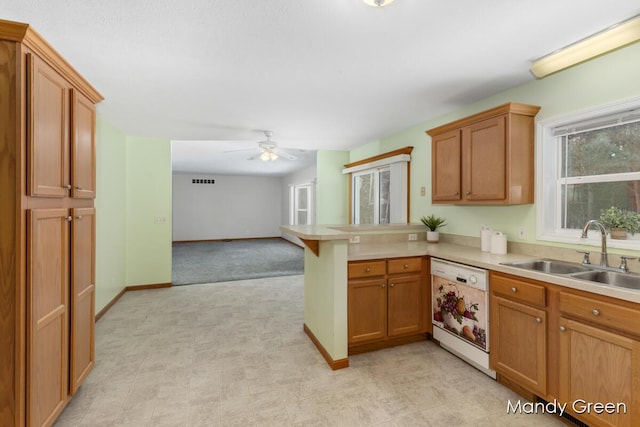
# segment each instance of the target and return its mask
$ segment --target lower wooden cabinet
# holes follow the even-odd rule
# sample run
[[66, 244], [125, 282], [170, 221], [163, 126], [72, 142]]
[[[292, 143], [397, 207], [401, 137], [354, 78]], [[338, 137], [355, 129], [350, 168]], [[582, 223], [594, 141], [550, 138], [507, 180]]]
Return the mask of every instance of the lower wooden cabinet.
[[493, 370], [531, 392], [543, 396], [547, 394], [547, 330], [546, 295], [544, 286], [539, 283], [533, 283], [510, 276], [496, 273], [490, 275], [490, 332], [491, 342], [490, 363]]
[[[582, 419], [590, 425], [599, 426], [634, 427], [640, 418], [639, 404], [640, 398], [640, 341], [562, 317], [560, 321], [560, 390], [559, 397], [561, 402], [569, 402], [573, 413], [578, 412]], [[612, 405], [608, 410], [587, 406], [595, 403]]]
[[80, 208], [74, 209], [56, 208], [52, 209], [33, 209], [28, 211], [27, 300], [27, 335], [26, 426], [48, 426], [52, 424], [94, 366], [94, 335], [95, 315], [94, 298], [95, 208]]
[[69, 311], [69, 232], [68, 209], [35, 209], [28, 212], [28, 234], [27, 311], [28, 344], [27, 353], [27, 425], [32, 426], [51, 425], [64, 408], [68, 396]]
[[429, 308], [427, 272], [424, 267], [426, 263], [422, 257], [409, 257], [384, 260], [349, 262], [348, 300], [348, 342], [350, 349], [361, 344], [385, 342], [395, 338], [426, 334], [429, 321]]
[[358, 280], [350, 281], [348, 287], [348, 328], [349, 344], [354, 344], [376, 340], [384, 339], [387, 333], [387, 301], [386, 278], [382, 278], [370, 280]]
[[95, 231], [95, 208], [78, 208], [72, 210], [71, 251], [70, 310], [71, 314], [70, 333], [70, 382], [69, 387], [71, 396], [75, 393], [94, 367], [95, 359]]
[[421, 295], [421, 291], [423, 286], [423, 278], [419, 275], [413, 275], [411, 276], [392, 276], [388, 278], [387, 301], [387, 335], [391, 337], [404, 335], [421, 332], [422, 327], [423, 307]]
[[[559, 365], [560, 380], [559, 397], [561, 401], [573, 403], [572, 412], [578, 412], [581, 419], [593, 426], [636, 426], [640, 417], [640, 310], [600, 296], [561, 291], [559, 297], [561, 314], [559, 325], [560, 360]], [[588, 403], [597, 403], [616, 405], [613, 411], [583, 410]]]
[[556, 402], [564, 407], [566, 413], [592, 427], [630, 427], [638, 425], [640, 418], [640, 305], [609, 297], [492, 271], [490, 278], [491, 296], [490, 316], [491, 322], [491, 366], [499, 374], [498, 380], [529, 399], [537, 397], [548, 402]]
[[546, 378], [547, 374], [546, 351], [546, 311], [539, 309], [497, 296], [491, 296], [492, 322], [491, 337], [492, 341], [491, 352], [492, 367], [496, 372], [506, 376], [513, 381], [535, 393], [542, 395], [546, 395]]

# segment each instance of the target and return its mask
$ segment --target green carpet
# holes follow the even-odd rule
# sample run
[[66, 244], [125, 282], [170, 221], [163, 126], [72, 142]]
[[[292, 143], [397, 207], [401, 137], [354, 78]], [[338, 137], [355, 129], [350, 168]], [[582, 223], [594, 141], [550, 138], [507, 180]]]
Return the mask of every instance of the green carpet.
[[178, 285], [218, 282], [304, 274], [304, 249], [279, 238], [269, 239], [192, 242], [173, 242], [172, 261], [172, 285]]

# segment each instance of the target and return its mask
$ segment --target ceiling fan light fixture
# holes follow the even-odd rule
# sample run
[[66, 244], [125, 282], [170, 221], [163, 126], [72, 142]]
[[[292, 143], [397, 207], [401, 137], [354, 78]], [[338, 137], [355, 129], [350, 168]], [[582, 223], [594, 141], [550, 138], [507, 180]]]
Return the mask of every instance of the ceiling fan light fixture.
[[273, 161], [277, 159], [278, 157], [278, 155], [272, 151], [266, 150], [265, 151], [264, 150], [260, 156], [260, 159], [263, 161]]
[[541, 78], [583, 62], [640, 40], [640, 14], [627, 20], [617, 24], [570, 45], [562, 48], [533, 62], [530, 69], [531, 73], [537, 78]]
[[381, 7], [386, 6], [392, 3], [395, 0], [363, 0], [364, 3], [370, 6], [375, 7]]

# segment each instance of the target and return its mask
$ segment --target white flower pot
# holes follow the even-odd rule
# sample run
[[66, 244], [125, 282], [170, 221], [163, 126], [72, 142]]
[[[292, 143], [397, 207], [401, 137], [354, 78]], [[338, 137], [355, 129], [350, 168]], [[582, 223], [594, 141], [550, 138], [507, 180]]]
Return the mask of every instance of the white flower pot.
[[432, 243], [437, 243], [439, 240], [439, 232], [437, 231], [427, 231], [427, 236], [426, 234], [427, 240], [427, 242]]

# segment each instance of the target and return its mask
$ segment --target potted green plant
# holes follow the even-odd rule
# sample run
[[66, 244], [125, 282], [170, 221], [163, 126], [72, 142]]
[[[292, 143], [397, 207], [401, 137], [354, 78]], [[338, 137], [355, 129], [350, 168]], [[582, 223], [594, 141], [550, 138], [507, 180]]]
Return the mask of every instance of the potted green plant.
[[598, 221], [609, 230], [612, 239], [627, 239], [627, 232], [633, 235], [640, 230], [640, 213], [612, 206], [612, 207], [602, 211]]
[[432, 214], [429, 216], [423, 216], [420, 221], [428, 228], [427, 235], [427, 242], [436, 243], [439, 241], [439, 234], [438, 229], [447, 225], [445, 219]]

